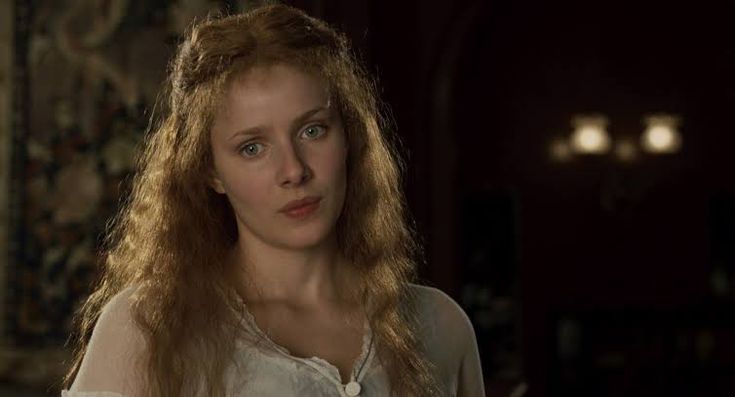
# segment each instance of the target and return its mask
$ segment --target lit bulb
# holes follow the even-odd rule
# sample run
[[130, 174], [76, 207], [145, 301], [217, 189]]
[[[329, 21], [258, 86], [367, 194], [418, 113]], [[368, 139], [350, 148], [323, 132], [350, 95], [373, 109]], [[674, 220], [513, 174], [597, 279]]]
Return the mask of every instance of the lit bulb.
[[571, 141], [572, 147], [575, 152], [587, 154], [601, 154], [607, 152], [610, 146], [610, 139], [605, 129], [607, 124], [607, 119], [603, 116], [577, 116], [573, 118], [572, 123], [575, 129], [572, 136]]
[[642, 147], [647, 151], [653, 153], [673, 153], [678, 151], [681, 145], [681, 138], [677, 130], [678, 118], [668, 115], [654, 115], [646, 118], [645, 120], [647, 127], [641, 139]]

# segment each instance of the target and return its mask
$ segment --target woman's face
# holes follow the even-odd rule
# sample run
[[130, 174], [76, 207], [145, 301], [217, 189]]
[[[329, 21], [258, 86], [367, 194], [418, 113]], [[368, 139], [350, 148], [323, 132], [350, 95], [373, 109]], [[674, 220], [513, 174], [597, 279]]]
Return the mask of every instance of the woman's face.
[[[290, 66], [277, 64], [272, 66], [254, 68], [234, 79], [214, 120], [211, 138], [214, 166], [212, 189], [226, 195], [234, 210], [241, 242], [261, 242], [278, 248], [303, 249], [315, 247], [332, 234], [343, 206], [346, 188], [346, 167], [347, 143], [339, 113], [331, 101], [327, 86], [322, 80]], [[283, 211], [292, 201], [305, 199], [319, 203], [304, 210], [293, 212]]]

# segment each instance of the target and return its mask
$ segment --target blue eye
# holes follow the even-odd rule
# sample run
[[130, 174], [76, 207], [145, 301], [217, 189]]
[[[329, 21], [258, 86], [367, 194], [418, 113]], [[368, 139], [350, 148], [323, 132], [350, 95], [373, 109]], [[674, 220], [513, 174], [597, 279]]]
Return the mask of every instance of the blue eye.
[[258, 143], [250, 143], [245, 145], [240, 148], [240, 153], [247, 157], [253, 157], [257, 155], [260, 151], [262, 144]]
[[324, 126], [320, 125], [312, 125], [303, 130], [302, 133], [305, 137], [309, 139], [313, 139], [317, 138], [322, 135], [326, 132], [326, 128]]

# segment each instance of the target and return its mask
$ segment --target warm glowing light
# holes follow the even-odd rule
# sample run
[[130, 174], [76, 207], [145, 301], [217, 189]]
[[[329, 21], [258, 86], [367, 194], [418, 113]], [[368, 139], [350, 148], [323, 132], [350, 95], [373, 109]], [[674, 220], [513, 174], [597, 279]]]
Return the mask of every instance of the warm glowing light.
[[659, 154], [664, 153], [675, 153], [680, 149], [681, 143], [681, 138], [677, 128], [680, 120], [677, 117], [669, 115], [654, 115], [646, 118], [645, 121], [647, 127], [641, 138], [641, 142], [642, 146], [646, 151]]
[[607, 119], [603, 116], [598, 116], [577, 116], [573, 118], [572, 123], [574, 127], [574, 131], [571, 138], [571, 144], [572, 148], [575, 152], [587, 154], [601, 154], [607, 152], [610, 147], [610, 139], [606, 131]]
[[565, 162], [571, 160], [573, 156], [572, 150], [567, 140], [562, 138], [555, 138], [551, 143], [549, 149], [551, 159], [558, 162]]
[[634, 142], [628, 139], [624, 139], [617, 142], [615, 146], [614, 152], [617, 159], [623, 162], [631, 162], [635, 160], [638, 156], [638, 150]]

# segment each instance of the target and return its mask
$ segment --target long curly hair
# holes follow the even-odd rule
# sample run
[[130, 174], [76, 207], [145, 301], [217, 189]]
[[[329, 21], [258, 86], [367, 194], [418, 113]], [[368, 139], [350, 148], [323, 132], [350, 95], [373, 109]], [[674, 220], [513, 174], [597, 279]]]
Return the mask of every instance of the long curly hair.
[[225, 396], [224, 376], [242, 323], [233, 309], [243, 304], [227, 280], [228, 269], [224, 259], [238, 239], [233, 211], [225, 196], [215, 193], [210, 186], [212, 158], [209, 136], [216, 108], [233, 78], [256, 66], [286, 64], [324, 78], [342, 116], [348, 143], [347, 190], [343, 211], [336, 224], [339, 251], [358, 275], [357, 294], [368, 315], [381, 362], [385, 365], [393, 394], [403, 396], [427, 396], [437, 391], [431, 365], [425, 358], [417, 332], [416, 306], [408, 285], [415, 277], [421, 250], [406, 211], [402, 185], [403, 164], [397, 149], [398, 140], [387, 122], [372, 79], [354, 56], [347, 39], [325, 23], [287, 5], [268, 5], [237, 15], [209, 18], [192, 26], [172, 62], [158, 117], [147, 133], [128, 200], [109, 228], [105, 250], [106, 259], [100, 280], [77, 314], [76, 354], [64, 382], [69, 386], [78, 372], [93, 329], [105, 304], [124, 289], [135, 286], [131, 305], [134, 321], [146, 337], [147, 349], [142, 364], [148, 396], [180, 396], [201, 392], [213, 396]]

